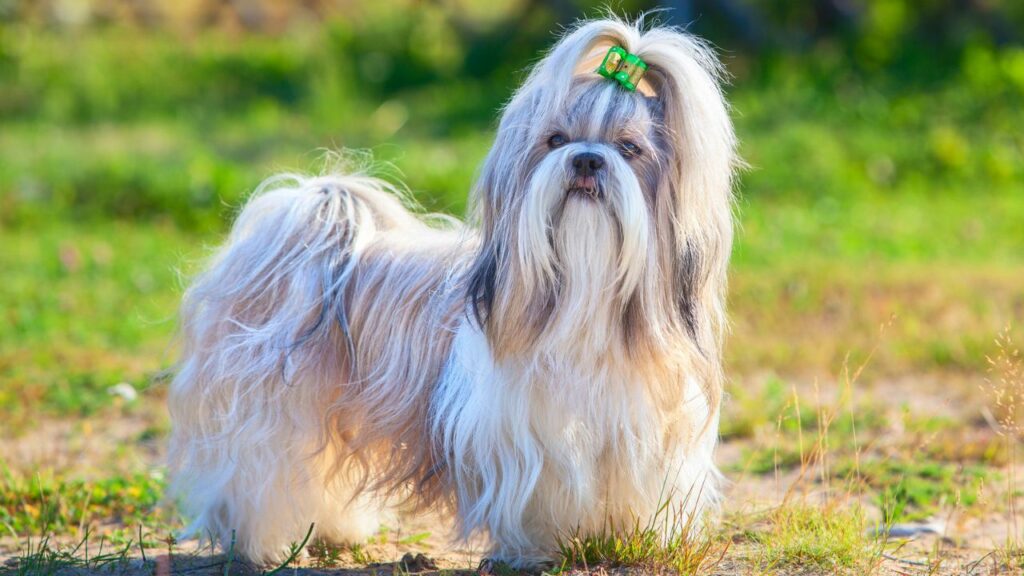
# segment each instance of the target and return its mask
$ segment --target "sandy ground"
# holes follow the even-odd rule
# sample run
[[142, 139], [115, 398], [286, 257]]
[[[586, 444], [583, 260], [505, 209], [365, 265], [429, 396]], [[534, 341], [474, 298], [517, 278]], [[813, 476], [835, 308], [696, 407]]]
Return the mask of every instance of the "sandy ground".
[[[110, 469], [96, 469], [92, 463], [119, 461], [127, 468], [138, 470], [162, 461], [161, 440], [135, 447], [126, 461], [118, 448], [135, 440], [155, 415], [140, 409], [129, 416], [86, 424], [70, 421], [50, 421], [15, 439], [0, 439], [0, 457], [11, 469], [30, 470], [43, 466], [71, 470], [83, 477], [110, 473]], [[928, 521], [938, 533], [920, 534], [897, 545], [894, 541], [880, 560], [877, 574], [1005, 574], [992, 550], [1006, 540], [1011, 521], [992, 507], [986, 511], [951, 510], [946, 516]], [[448, 522], [445, 518], [404, 516], [392, 528], [385, 542], [366, 545], [366, 553], [379, 562], [361, 566], [347, 565], [350, 556], [342, 553], [339, 565], [316, 569], [307, 556], [284, 571], [308, 574], [392, 575], [400, 572], [449, 573], [475, 573], [479, 567], [481, 542], [455, 547], [448, 542]], [[171, 548], [146, 548], [145, 559], [138, 549], [131, 550], [129, 561], [98, 569], [64, 569], [61, 574], [98, 573], [137, 575], [187, 574], [200, 576], [261, 573], [262, 569], [187, 542]], [[779, 474], [730, 474], [721, 520], [727, 531], [788, 498], [822, 499], [821, 485], [801, 476], [798, 470]], [[976, 421], [969, 389], [939, 381], [896, 382], [868, 387], [860, 392], [890, 399], [894, 403], [913, 401], [916, 409]], [[792, 569], [779, 570], [758, 566], [756, 545], [744, 539], [737, 529], [726, 555], [714, 574], [817, 574], [821, 571]], [[0, 539], [0, 572], [17, 569], [17, 557], [24, 548], [25, 540], [7, 536]], [[745, 441], [723, 442], [717, 457], [724, 469], [738, 469]], [[597, 567], [591, 573], [644, 572]]]

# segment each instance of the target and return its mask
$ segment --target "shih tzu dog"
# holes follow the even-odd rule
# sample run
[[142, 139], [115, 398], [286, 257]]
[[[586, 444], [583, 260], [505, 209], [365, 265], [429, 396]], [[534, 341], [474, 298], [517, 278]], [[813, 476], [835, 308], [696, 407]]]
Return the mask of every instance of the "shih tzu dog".
[[172, 488], [197, 534], [208, 534], [254, 561], [277, 561], [315, 525], [314, 538], [357, 542], [376, 531], [383, 510], [439, 508], [453, 515], [459, 536], [486, 535], [489, 557], [523, 567], [551, 559], [556, 538], [569, 531], [589, 532], [650, 517], [668, 497], [683, 502], [684, 516], [693, 519], [717, 499], [714, 457], [723, 374], [721, 364], [726, 278], [733, 233], [731, 201], [736, 141], [719, 82], [722, 71], [712, 51], [701, 40], [674, 29], [599, 19], [577, 25], [537, 64], [503, 111], [496, 137], [472, 192], [472, 226], [412, 211], [396, 186], [362, 174], [281, 175], [264, 182], [241, 211], [227, 241], [187, 292], [182, 309], [183, 357], [170, 391]]

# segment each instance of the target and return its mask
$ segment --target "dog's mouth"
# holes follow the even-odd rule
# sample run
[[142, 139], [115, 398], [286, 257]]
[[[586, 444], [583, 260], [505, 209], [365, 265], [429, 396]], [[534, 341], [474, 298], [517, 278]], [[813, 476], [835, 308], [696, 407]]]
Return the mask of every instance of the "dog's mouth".
[[575, 176], [570, 182], [566, 190], [567, 196], [578, 196], [583, 198], [595, 200], [599, 199], [601, 194], [597, 179], [593, 176], [590, 175], [586, 176]]

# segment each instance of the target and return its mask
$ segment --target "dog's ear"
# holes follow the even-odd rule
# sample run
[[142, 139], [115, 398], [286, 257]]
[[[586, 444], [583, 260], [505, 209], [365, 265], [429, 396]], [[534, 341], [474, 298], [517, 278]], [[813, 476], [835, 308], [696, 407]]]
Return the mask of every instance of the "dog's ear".
[[487, 325], [487, 320], [493, 308], [496, 291], [500, 245], [496, 240], [484, 244], [468, 274], [467, 289], [469, 300], [470, 309], [479, 326], [483, 327]]
[[659, 213], [666, 214], [674, 233], [674, 258], [672, 279], [676, 307], [680, 322], [704, 354], [712, 358], [718, 358], [725, 325], [725, 295], [727, 267], [733, 240], [732, 189], [733, 175], [740, 163], [736, 153], [736, 140], [721, 86], [723, 71], [711, 48], [695, 37], [671, 28], [654, 28], [643, 34], [634, 49], [649, 68], [644, 78], [653, 94], [662, 127], [662, 139], [669, 154], [663, 177], [664, 194], [659, 194]]

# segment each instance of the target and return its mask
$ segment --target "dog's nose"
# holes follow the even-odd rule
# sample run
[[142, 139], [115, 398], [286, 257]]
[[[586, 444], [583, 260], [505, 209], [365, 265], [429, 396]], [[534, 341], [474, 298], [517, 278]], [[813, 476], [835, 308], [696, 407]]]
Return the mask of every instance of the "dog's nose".
[[590, 152], [584, 152], [573, 157], [572, 162], [574, 168], [577, 174], [581, 176], [591, 176], [604, 167], [605, 162], [602, 156], [596, 153]]

